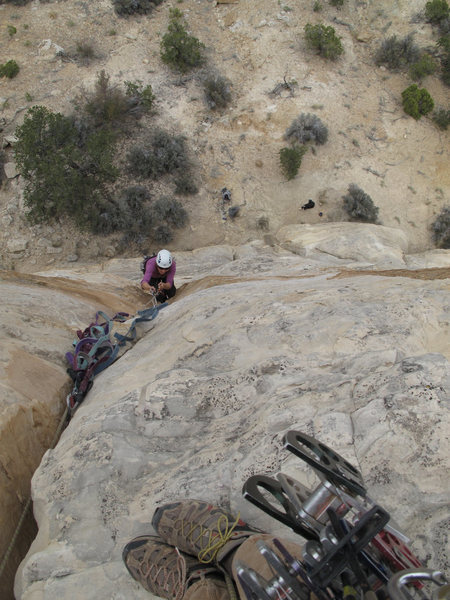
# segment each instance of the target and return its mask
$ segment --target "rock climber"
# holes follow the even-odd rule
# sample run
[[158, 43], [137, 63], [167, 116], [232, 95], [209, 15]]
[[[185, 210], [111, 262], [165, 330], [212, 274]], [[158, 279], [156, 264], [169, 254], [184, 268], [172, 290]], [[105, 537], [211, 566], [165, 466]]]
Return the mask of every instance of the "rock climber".
[[176, 293], [176, 288], [174, 284], [174, 278], [176, 270], [176, 264], [170, 252], [165, 249], [161, 249], [157, 255], [148, 259], [146, 263], [144, 276], [141, 282], [141, 288], [145, 291], [150, 292], [154, 294], [158, 302], [164, 302], [168, 299], [174, 297]]

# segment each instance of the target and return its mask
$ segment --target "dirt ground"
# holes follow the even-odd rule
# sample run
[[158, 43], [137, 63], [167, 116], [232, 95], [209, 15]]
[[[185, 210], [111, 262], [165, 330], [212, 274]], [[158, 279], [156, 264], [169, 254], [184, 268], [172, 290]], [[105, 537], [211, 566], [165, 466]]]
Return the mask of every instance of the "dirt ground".
[[[429, 117], [416, 121], [403, 112], [400, 92], [412, 83], [407, 74], [392, 73], [374, 64], [374, 55], [381, 41], [394, 34], [401, 37], [413, 32], [420, 48], [434, 47], [438, 34], [419, 17], [426, 3], [418, 0], [374, 1], [346, 0], [340, 10], [321, 0], [322, 11], [313, 11], [313, 0], [238, 0], [230, 3], [204, 0], [164, 1], [151, 15], [118, 18], [110, 0], [91, 2], [68, 0], [41, 3], [36, 0], [22, 7], [0, 4], [0, 63], [14, 58], [21, 67], [18, 76], [12, 80], [0, 79], [0, 120], [4, 139], [13, 134], [29, 107], [39, 103], [68, 115], [81, 85], [91, 88], [103, 68], [117, 84], [138, 80], [151, 85], [156, 98], [157, 114], [142, 119], [137, 137], [158, 125], [186, 137], [197, 164], [200, 193], [182, 200], [191, 218], [188, 227], [178, 231], [169, 248], [174, 251], [224, 243], [239, 244], [275, 232], [285, 224], [347, 220], [341, 202], [351, 182], [361, 187], [378, 207], [381, 224], [402, 229], [409, 237], [411, 254], [433, 247], [430, 225], [449, 202], [449, 132], [439, 130]], [[30, 227], [23, 219], [22, 181], [17, 177], [6, 180], [0, 190], [0, 263], [3, 268], [30, 271], [72, 263], [92, 262], [119, 254], [119, 236], [95, 237], [75, 231], [69, 222]], [[207, 70], [215, 70], [232, 82], [233, 103], [223, 112], [212, 112], [206, 105], [196, 72], [181, 78], [160, 60], [160, 41], [167, 29], [169, 7], [182, 9], [190, 32], [206, 45]], [[315, 113], [329, 129], [328, 142], [305, 155], [296, 179], [285, 182], [279, 168], [279, 150], [285, 145], [284, 132], [300, 113]], [[306, 48], [303, 31], [306, 23], [332, 25], [341, 38], [346, 53], [336, 62], [326, 61]], [[421, 82], [433, 96], [437, 107], [449, 107], [449, 91], [435, 75]], [[225, 186], [232, 192], [231, 204], [240, 206], [240, 213], [234, 220], [227, 217], [227, 206], [222, 206], [220, 190]], [[97, 57], [84, 64], [74, 58], [77, 42], [90, 43]], [[3, 144], [7, 162], [13, 160], [13, 151], [6, 138]], [[313, 210], [300, 210], [310, 197], [316, 204]], [[129, 248], [125, 254], [136, 255], [142, 248]], [[285, 81], [296, 83], [289, 89], [280, 85]], [[17, 32], [10, 36], [7, 25], [15, 26]], [[65, 57], [56, 56], [61, 47]], [[155, 248], [149, 238], [148, 248]]]

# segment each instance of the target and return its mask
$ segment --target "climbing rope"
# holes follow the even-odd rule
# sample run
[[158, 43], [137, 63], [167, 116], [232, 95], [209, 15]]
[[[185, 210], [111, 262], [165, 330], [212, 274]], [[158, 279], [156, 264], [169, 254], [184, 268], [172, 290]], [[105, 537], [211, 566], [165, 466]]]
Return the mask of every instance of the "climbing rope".
[[[32, 503], [31, 495], [27, 500], [23, 509], [18, 523], [15, 530], [12, 538], [9, 544], [0, 564], [0, 579], [2, 576], [5, 568], [7, 564], [13, 549], [21, 530], [27, 514]], [[66, 407], [65, 411], [60, 421], [49, 449], [53, 449], [57, 443], [63, 427], [67, 420], [68, 412], [68, 408]]]

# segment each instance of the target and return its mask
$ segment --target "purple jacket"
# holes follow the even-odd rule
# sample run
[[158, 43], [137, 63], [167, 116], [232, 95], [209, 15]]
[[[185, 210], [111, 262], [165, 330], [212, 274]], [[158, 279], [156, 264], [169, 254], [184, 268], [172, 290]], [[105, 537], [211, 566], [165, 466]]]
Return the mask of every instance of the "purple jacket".
[[156, 278], [161, 279], [166, 276], [166, 282], [173, 286], [174, 278], [176, 270], [176, 264], [173, 259], [171, 266], [164, 276], [162, 276], [158, 273], [156, 265], [156, 256], [148, 260], [146, 264], [146, 268], [144, 276], [140, 283], [145, 282], [149, 283], [151, 278]]

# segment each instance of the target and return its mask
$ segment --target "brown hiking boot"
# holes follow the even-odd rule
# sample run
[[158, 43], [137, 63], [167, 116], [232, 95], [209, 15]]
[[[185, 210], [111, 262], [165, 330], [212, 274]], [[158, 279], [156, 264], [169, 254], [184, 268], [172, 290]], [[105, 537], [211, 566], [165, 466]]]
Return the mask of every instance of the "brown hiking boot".
[[[175, 548], [165, 543], [157, 536], [144, 535], [134, 539], [125, 546], [122, 554], [123, 560], [131, 576], [137, 581], [148, 591], [156, 595], [169, 600], [182, 600], [188, 587], [198, 579], [203, 579], [207, 575], [222, 576], [214, 567], [207, 567], [201, 564], [193, 557], [184, 555]], [[224, 582], [213, 580], [210, 585], [225, 586]], [[203, 586], [209, 583], [204, 581]]]
[[249, 536], [260, 532], [221, 508], [206, 502], [197, 500], [184, 500], [164, 505], [156, 509], [151, 524], [163, 540], [185, 552], [197, 557], [201, 563], [218, 563]]

